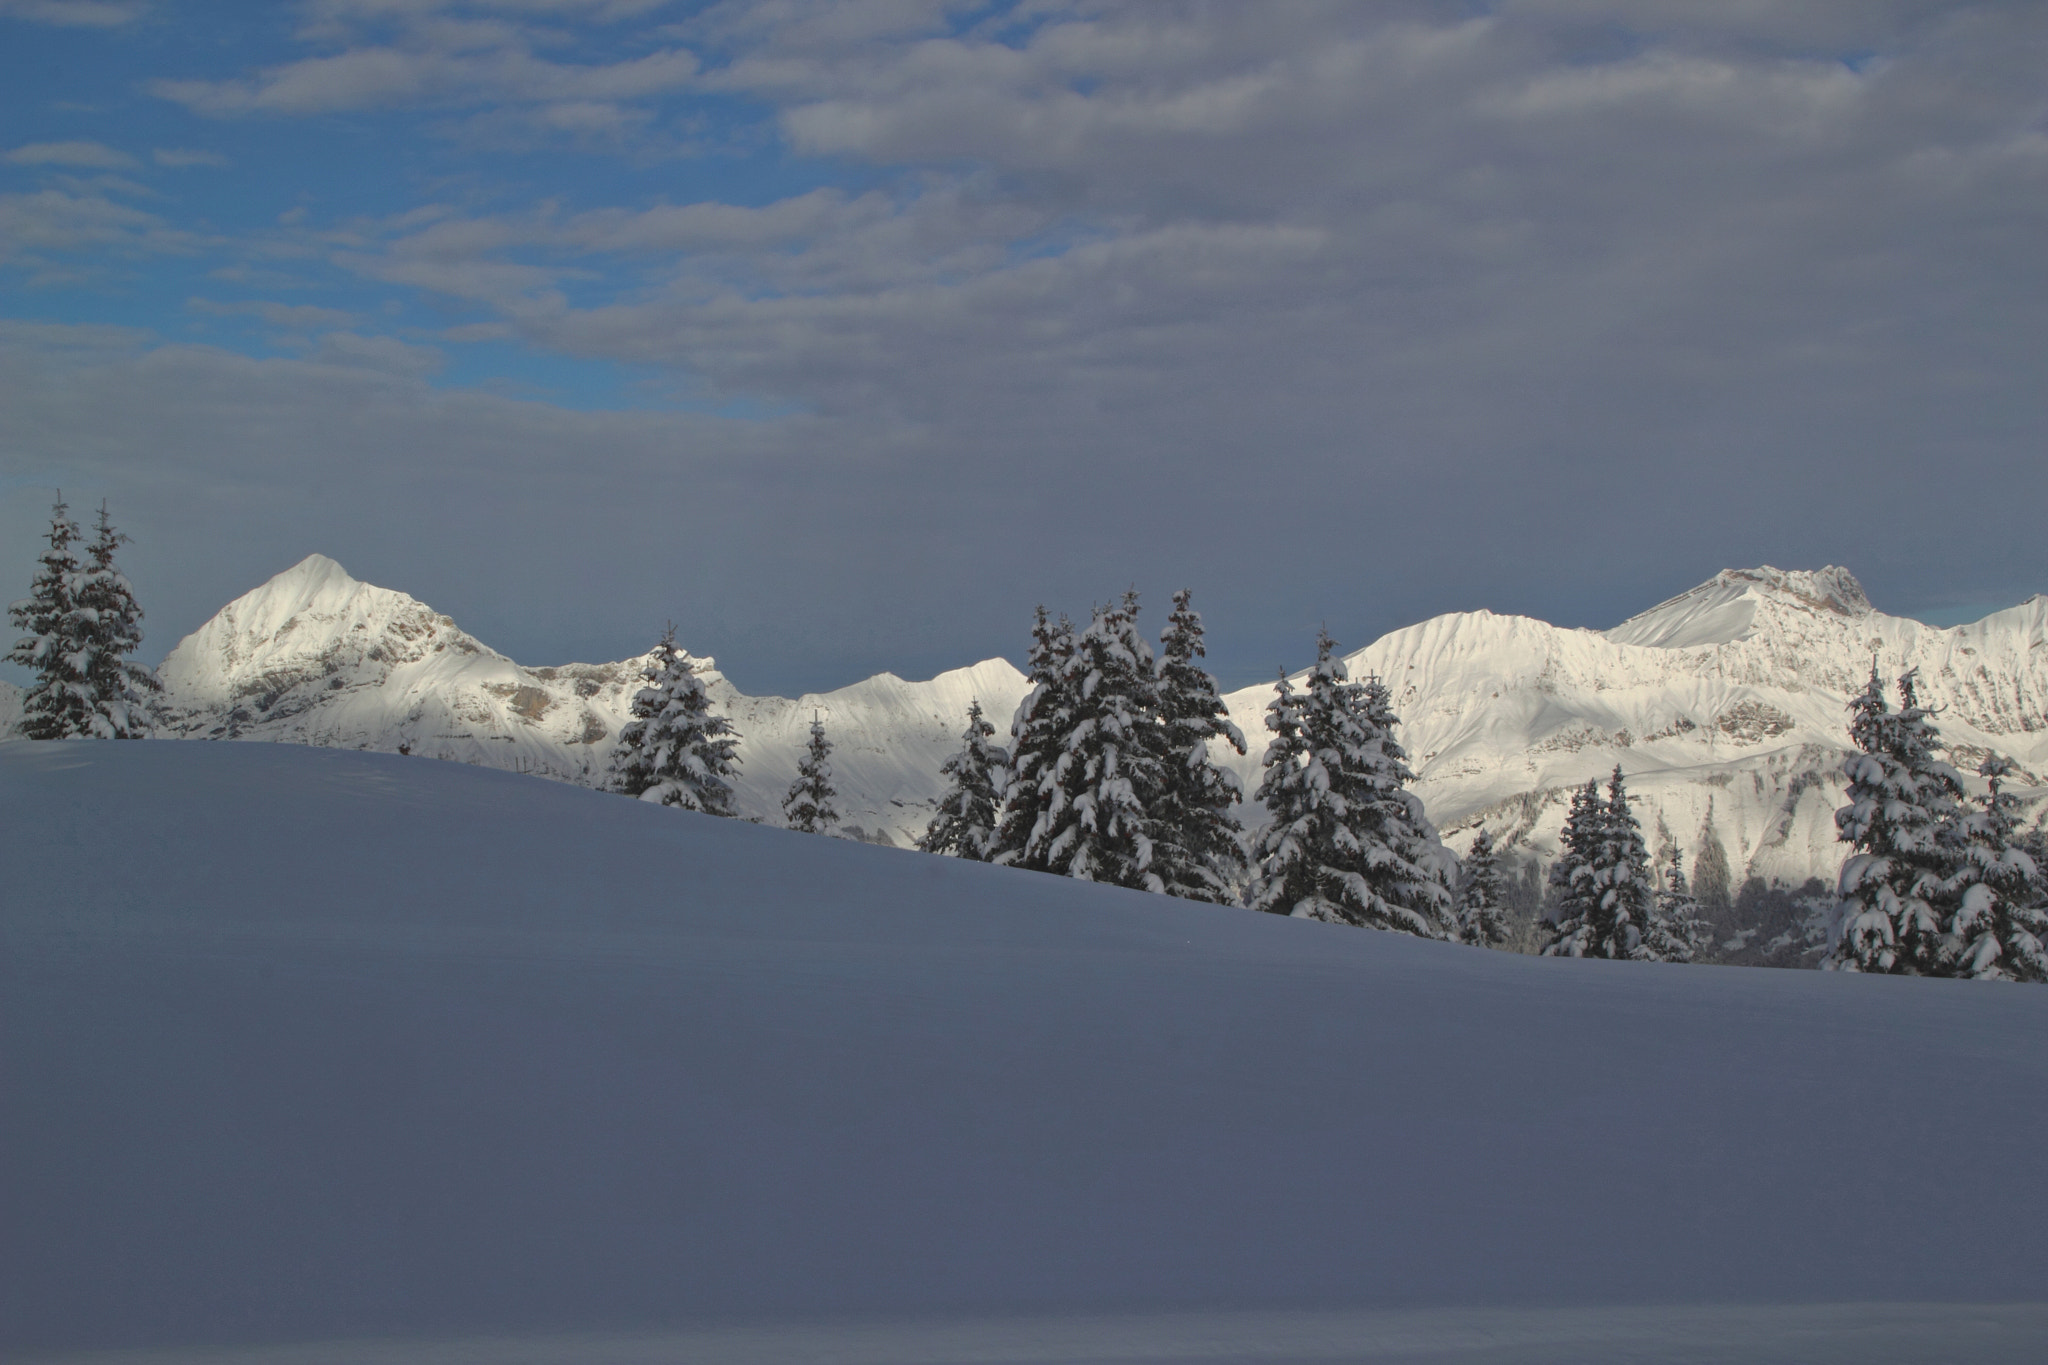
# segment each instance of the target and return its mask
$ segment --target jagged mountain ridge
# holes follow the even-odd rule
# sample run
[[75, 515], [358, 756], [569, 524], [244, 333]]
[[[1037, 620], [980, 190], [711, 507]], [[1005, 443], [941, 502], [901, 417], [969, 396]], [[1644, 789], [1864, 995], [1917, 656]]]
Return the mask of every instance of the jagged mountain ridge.
[[[1524, 858], [1550, 859], [1571, 787], [1623, 765], [1652, 846], [1695, 865], [1708, 845], [1719, 845], [1731, 892], [1750, 879], [1789, 887], [1834, 874], [1842, 853], [1834, 838], [1846, 704], [1876, 662], [1887, 678], [1914, 666], [1960, 767], [1971, 770], [1987, 750], [2013, 758], [2033, 785], [2048, 771], [2048, 598], [2040, 597], [1967, 626], [1942, 629], [1876, 611], [1847, 570], [1787, 571], [1731, 570], [1604, 633], [1480, 611], [1444, 615], [1395, 632], [1346, 657], [1356, 677], [1373, 672], [1390, 682], [1423, 800], [1457, 849], [1484, 826]], [[600, 781], [644, 660], [529, 668], [500, 655], [409, 595], [357, 582], [333, 561], [317, 554], [229, 605], [165, 659], [165, 733], [176, 737], [266, 739], [453, 759], [588, 784]], [[774, 820], [815, 711], [827, 721], [847, 826], [905, 844], [923, 828], [974, 697], [1000, 726], [1026, 691], [1023, 675], [1000, 658], [915, 683], [884, 674], [840, 690], [793, 699], [742, 695], [703, 658], [709, 691], [742, 733], [742, 811]], [[1251, 752], [1219, 755], [1256, 789], [1269, 684], [1225, 698]]]

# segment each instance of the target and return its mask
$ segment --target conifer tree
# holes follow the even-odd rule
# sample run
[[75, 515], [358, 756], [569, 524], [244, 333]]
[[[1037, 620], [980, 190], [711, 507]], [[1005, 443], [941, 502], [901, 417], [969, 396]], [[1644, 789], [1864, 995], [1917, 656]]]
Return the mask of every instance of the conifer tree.
[[1323, 845], [1319, 817], [1323, 794], [1311, 773], [1309, 744], [1302, 728], [1302, 703], [1282, 668], [1277, 679], [1274, 698], [1269, 704], [1263, 724], [1272, 737], [1261, 760], [1264, 772], [1256, 798], [1270, 816], [1270, 822], [1258, 832], [1252, 850], [1252, 875], [1245, 894], [1246, 907], [1268, 913], [1293, 916], [1300, 907], [1305, 917], [1313, 917], [1321, 899], [1316, 855]]
[[1690, 892], [1679, 860], [1675, 855], [1666, 872], [1665, 886], [1657, 895], [1654, 912], [1645, 931], [1638, 956], [1646, 960], [1684, 963], [1695, 961], [1706, 944], [1707, 932], [1698, 901]]
[[1543, 956], [1600, 956], [1598, 925], [1599, 892], [1596, 881], [1597, 867], [1606, 835], [1607, 803], [1601, 799], [1597, 780], [1592, 779], [1574, 791], [1560, 838], [1560, 853], [1549, 869], [1548, 886], [1552, 900], [1549, 937], [1541, 950]]
[[962, 748], [942, 765], [941, 774], [948, 779], [948, 788], [918, 845], [922, 851], [976, 861], [990, 860], [1009, 763], [1007, 751], [988, 742], [995, 733], [975, 698], [971, 703], [967, 727], [962, 736]]
[[798, 775], [785, 796], [783, 809], [786, 827], [797, 831], [816, 834], [827, 833], [838, 821], [839, 815], [832, 803], [838, 794], [832, 784], [833, 775], [829, 756], [832, 750], [821, 719], [814, 714], [808, 743], [803, 757], [799, 760]]
[[1961, 816], [1958, 867], [1945, 896], [1955, 906], [1944, 957], [1958, 975], [1974, 978], [2048, 982], [2048, 909], [2040, 867], [2015, 837], [2020, 802], [2004, 789], [2004, 780], [2015, 768], [2010, 760], [1989, 754], [1977, 770], [1988, 781], [1988, 795]]
[[1245, 754], [1245, 739], [1229, 718], [1213, 678], [1197, 663], [1206, 653], [1200, 616], [1191, 607], [1191, 593], [1183, 588], [1173, 599], [1174, 607], [1162, 636], [1157, 677], [1157, 702], [1164, 754], [1161, 790], [1153, 811], [1158, 831], [1152, 866], [1167, 894], [1226, 905], [1235, 901], [1246, 872], [1242, 829], [1233, 809], [1243, 798], [1236, 775], [1218, 766], [1210, 757], [1208, 744], [1220, 741]]
[[1067, 660], [1074, 647], [1072, 624], [1063, 616], [1055, 624], [1042, 604], [1036, 608], [1028, 665], [1029, 690], [1019, 705], [1010, 729], [1009, 768], [1003, 784], [1004, 800], [988, 860], [995, 863], [1046, 871], [1041, 835], [1049, 798], [1048, 778], [1063, 750], [1070, 714]]
[[670, 625], [641, 674], [649, 685], [637, 691], [632, 704], [633, 719], [622, 727], [613, 757], [610, 789], [643, 800], [719, 816], [735, 815], [733, 780], [737, 776], [736, 733], [728, 718], [715, 713], [694, 662], [676, 646], [674, 627]]
[[1137, 628], [1138, 599], [1132, 591], [1120, 603], [1098, 608], [1062, 659], [1065, 726], [1058, 752], [1040, 769], [1036, 785], [1040, 803], [1038, 819], [1024, 849], [1023, 863], [1074, 878], [1160, 892], [1165, 887], [1152, 866], [1157, 824], [1151, 813], [1163, 785], [1164, 752], [1151, 648]]
[[113, 561], [116, 549], [130, 539], [114, 530], [104, 501], [99, 512], [84, 571], [79, 578], [76, 598], [81, 624], [82, 670], [89, 689], [90, 731], [95, 737], [119, 739], [142, 738], [151, 730], [149, 696], [163, 690], [153, 671], [128, 658], [140, 647], [142, 612], [129, 583]]
[[1284, 677], [1266, 721], [1275, 738], [1267, 753], [1259, 798], [1273, 818], [1254, 847], [1255, 871], [1245, 902], [1253, 909], [1438, 938], [1449, 937], [1452, 905], [1446, 872], [1454, 862], [1442, 849], [1417, 800], [1406, 789], [1405, 756], [1391, 734], [1394, 719], [1382, 685], [1352, 683], [1326, 632], [1319, 634], [1317, 659], [1298, 703]]
[[53, 507], [46, 545], [32, 580], [30, 597], [11, 604], [9, 618], [22, 635], [6, 654], [7, 661], [27, 667], [37, 675], [23, 696], [22, 735], [33, 740], [74, 738], [93, 734], [92, 682], [85, 671], [91, 655], [87, 642], [86, 616], [77, 599], [82, 570], [74, 547], [82, 535], [60, 493]]
[[1945, 966], [1944, 903], [1954, 872], [1961, 789], [1954, 770], [1936, 757], [1942, 745], [1926, 711], [1917, 704], [1914, 672], [1899, 678], [1900, 709], [1893, 713], [1887, 706], [1875, 662], [1865, 688], [1851, 704], [1851, 738], [1859, 750], [1844, 761], [1848, 802], [1835, 813], [1839, 839], [1855, 848], [1842, 867], [1838, 883], [1842, 906], [1835, 943], [1822, 965], [1831, 969], [1896, 974], [1942, 974]]
[[1492, 832], [1481, 828], [1461, 866], [1463, 875], [1459, 903], [1458, 941], [1477, 946], [1497, 947], [1506, 941], [1507, 933], [1505, 892], [1502, 882], [1497, 850]]
[[1616, 764], [1607, 790], [1604, 835], [1594, 877], [1599, 893], [1594, 942], [1605, 949], [1592, 955], [1616, 958], [1642, 958], [1644, 934], [1655, 912], [1657, 888], [1651, 873], [1648, 850], [1626, 794], [1621, 767]]

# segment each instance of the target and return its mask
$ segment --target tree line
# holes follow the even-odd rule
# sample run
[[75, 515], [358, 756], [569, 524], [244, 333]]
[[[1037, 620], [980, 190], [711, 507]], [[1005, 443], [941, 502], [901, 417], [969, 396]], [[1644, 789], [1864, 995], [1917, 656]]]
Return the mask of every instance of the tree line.
[[[940, 769], [946, 789], [918, 845], [923, 851], [1272, 913], [1494, 947], [1508, 938], [1501, 852], [1483, 829], [1462, 861], [1446, 849], [1416, 795], [1389, 690], [1377, 676], [1353, 681], [1326, 631], [1298, 688], [1282, 669], [1263, 722], [1268, 735], [1256, 799], [1269, 821], [1249, 834], [1237, 814], [1245, 799], [1237, 778], [1210, 758], [1213, 743], [1248, 752], [1207, 670], [1202, 621], [1185, 589], [1175, 595], [1157, 654], [1138, 627], [1138, 594], [1095, 609], [1085, 627], [1038, 608], [1032, 629], [1028, 689], [1003, 746], [976, 700], [958, 751]], [[1874, 661], [1866, 688], [1851, 702], [1846, 804], [1836, 814], [1839, 839], [1852, 847], [1837, 879], [1840, 901], [1823, 966], [1837, 970], [2048, 982], [2048, 890], [2040, 831], [2023, 832], [2010, 761], [1992, 754], [1978, 766], [1987, 794], [1969, 797], [1909, 672], [1898, 679], [1894, 711]], [[144, 615], [114, 556], [124, 542], [103, 503], [88, 541], [59, 493], [28, 596], [8, 611], [21, 636], [4, 657], [33, 671], [19, 730], [30, 740], [148, 736], [158, 679], [134, 660]], [[1675, 858], [1659, 885], [1618, 765], [1603, 792], [1596, 780], [1573, 792], [1548, 886], [1541, 950], [1544, 955], [1688, 962], [1708, 949], [1705, 923]], [[676, 644], [672, 624], [649, 655], [604, 786], [639, 799], [714, 815], [734, 816], [739, 734], [713, 706], [696, 665]], [[827, 834], [839, 820], [825, 725], [816, 715], [782, 812], [789, 828]]]

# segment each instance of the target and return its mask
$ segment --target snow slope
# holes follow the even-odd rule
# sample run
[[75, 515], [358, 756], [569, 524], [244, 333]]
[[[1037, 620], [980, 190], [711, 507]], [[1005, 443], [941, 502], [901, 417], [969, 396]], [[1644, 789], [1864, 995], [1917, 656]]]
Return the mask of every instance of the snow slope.
[[[619, 727], [628, 719], [644, 661], [523, 667], [465, 634], [452, 620], [404, 594], [357, 582], [334, 560], [316, 554], [233, 602], [172, 651], [158, 671], [167, 692], [164, 732], [176, 737], [260, 739], [411, 754], [503, 768], [590, 785], [602, 783]], [[827, 723], [847, 831], [908, 845], [930, 819], [940, 764], [955, 750], [975, 696], [996, 716], [1011, 712], [1025, 691], [1022, 675], [999, 658], [916, 683], [886, 673], [834, 692], [791, 699], [741, 695], [705, 660], [707, 690], [741, 732], [739, 804], [743, 814], [776, 821], [815, 711]]]
[[2048, 991], [2015, 986], [1526, 958], [1275, 918], [685, 814], [459, 765], [283, 746], [73, 743], [0, 748], [0, 1076], [0, 1358], [56, 1360], [307, 1365], [317, 1362], [1032, 1361], [2035, 1361], [2048, 1349], [2048, 1188], [2031, 1178], [2048, 1114]]
[[[1788, 572], [1767, 568], [1723, 574], [1603, 634], [1483, 611], [1442, 616], [1395, 632], [1346, 657], [1354, 677], [1374, 672], [1389, 682], [1426, 808], [1460, 849], [1484, 826], [1503, 844], [1553, 858], [1571, 788], [1622, 765], [1651, 847], [1679, 850], [1690, 869], [1706, 842], [1722, 845], [1735, 887], [1751, 877], [1792, 887], [1815, 876], [1831, 884], [1842, 857], [1832, 813], [1842, 803], [1847, 701], [1865, 683], [1874, 657], [1887, 679], [1917, 667], [1923, 699], [1942, 709], [1938, 723], [1958, 765], [1971, 772], [1988, 749], [2009, 755], [2032, 784], [2048, 771], [2048, 598], [2041, 597], [1968, 626], [1942, 629], [1876, 612], [1846, 569]], [[1255, 687], [1225, 698], [1254, 752], [1235, 764], [1250, 788], [1256, 783], [1271, 687]]]

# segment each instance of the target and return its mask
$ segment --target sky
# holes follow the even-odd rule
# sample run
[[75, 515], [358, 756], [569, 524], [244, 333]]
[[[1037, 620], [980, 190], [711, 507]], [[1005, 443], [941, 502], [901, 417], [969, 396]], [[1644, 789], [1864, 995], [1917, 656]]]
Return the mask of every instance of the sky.
[[1235, 687], [1308, 662], [1319, 625], [1349, 648], [1436, 613], [1483, 608], [1605, 628], [1728, 567], [1847, 565], [1881, 609], [1952, 624], [2048, 589], [2048, 82], [2048, 6], [1864, 0], [1498, 0], [1497, 4], [807, 0], [0, 0], [0, 571], [25, 591], [56, 488], [81, 512], [107, 501], [148, 616], [150, 661], [229, 600], [314, 551], [429, 603], [511, 657], [533, 665], [636, 655], [670, 622], [747, 692], [821, 691], [885, 669], [910, 678], [1025, 648], [1034, 603], [1078, 616], [1136, 586], [1156, 630], [1174, 589], [1192, 588], [1220, 680]]

